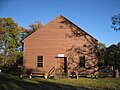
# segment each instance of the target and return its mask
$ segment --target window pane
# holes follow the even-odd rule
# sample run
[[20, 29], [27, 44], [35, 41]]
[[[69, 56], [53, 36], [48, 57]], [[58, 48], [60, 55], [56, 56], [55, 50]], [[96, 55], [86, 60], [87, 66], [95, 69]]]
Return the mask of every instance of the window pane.
[[43, 58], [43, 56], [38, 56], [38, 58], [39, 60]]
[[43, 56], [38, 56], [37, 61], [37, 67], [43, 67]]
[[38, 56], [38, 62], [43, 62], [43, 56]]
[[79, 59], [79, 66], [81, 67], [85, 67], [85, 56], [80, 56]]
[[37, 63], [38, 68], [39, 67], [43, 67], [43, 63]]
[[38, 62], [43, 62], [43, 59], [38, 59]]

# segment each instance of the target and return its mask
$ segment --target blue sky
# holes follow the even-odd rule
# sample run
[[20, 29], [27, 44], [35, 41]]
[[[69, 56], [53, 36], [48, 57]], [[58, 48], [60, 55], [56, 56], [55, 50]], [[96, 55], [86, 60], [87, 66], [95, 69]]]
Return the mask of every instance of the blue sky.
[[34, 22], [37, 20], [41, 21], [43, 25], [44, 25], [57, 16], [61, 14], [78, 26], [83, 29], [90, 34], [95, 38], [108, 46], [112, 44], [116, 44], [116, 43], [120, 42], [120, 32], [115, 32], [111, 27], [111, 16], [115, 15], [120, 13], [120, 0], [0, 0], [0, 17], [12, 17], [15, 22], [18, 23], [19, 26], [25, 26], [23, 27], [28, 28], [29, 24]]

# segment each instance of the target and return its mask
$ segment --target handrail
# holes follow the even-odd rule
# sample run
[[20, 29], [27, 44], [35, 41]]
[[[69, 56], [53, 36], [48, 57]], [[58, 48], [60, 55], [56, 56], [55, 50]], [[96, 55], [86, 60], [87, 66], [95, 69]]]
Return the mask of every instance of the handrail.
[[55, 66], [54, 66], [49, 70], [48, 74], [48, 78], [55, 70]]

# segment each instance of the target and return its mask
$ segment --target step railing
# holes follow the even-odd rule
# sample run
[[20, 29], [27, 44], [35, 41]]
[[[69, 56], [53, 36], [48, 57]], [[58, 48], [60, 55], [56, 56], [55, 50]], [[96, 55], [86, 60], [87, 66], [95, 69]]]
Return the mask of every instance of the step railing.
[[48, 77], [50, 77], [55, 71], [55, 66], [53, 66], [48, 72]]

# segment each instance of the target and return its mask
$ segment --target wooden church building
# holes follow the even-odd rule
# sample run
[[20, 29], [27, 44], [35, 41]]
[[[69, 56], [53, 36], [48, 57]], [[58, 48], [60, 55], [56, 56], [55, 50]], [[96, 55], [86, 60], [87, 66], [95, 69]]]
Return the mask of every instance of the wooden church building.
[[53, 76], [65, 74], [70, 75], [74, 72], [78, 74], [79, 75], [98, 75], [98, 68], [97, 63], [98, 65], [97, 51], [97, 47], [98, 41], [86, 32], [74, 24], [66, 18], [60, 15], [61, 16], [58, 16], [54, 19], [39, 29], [23, 40], [24, 47], [23, 52], [23, 76], [30, 75], [42, 75]]

